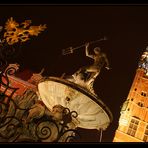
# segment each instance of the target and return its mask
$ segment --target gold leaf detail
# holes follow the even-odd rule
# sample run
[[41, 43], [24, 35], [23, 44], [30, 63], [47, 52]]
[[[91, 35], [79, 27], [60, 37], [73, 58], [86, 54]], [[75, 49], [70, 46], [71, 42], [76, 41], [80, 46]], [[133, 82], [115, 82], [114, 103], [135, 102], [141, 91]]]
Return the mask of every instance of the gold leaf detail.
[[15, 22], [11, 16], [10, 20], [9, 18], [5, 25], [5, 29], [8, 31], [12, 30], [19, 26], [19, 25], [16, 21]]
[[45, 24], [44, 25], [34, 26], [30, 26], [31, 22], [31, 20], [25, 20], [20, 26], [11, 16], [10, 20], [9, 18], [5, 25], [6, 32], [4, 34], [4, 38], [9, 45], [13, 45], [13, 44], [18, 42], [21, 41], [19, 42], [24, 42], [30, 39], [29, 37], [32, 36], [38, 36], [39, 32], [40, 34], [42, 30], [43, 31], [47, 28]]
[[39, 26], [31, 26], [28, 31], [29, 31], [30, 35], [32, 35], [36, 36], [42, 31], [45, 29], [46, 29], [46, 25], [41, 25]]
[[25, 20], [22, 24], [24, 28], [26, 28], [33, 22], [30, 20]]

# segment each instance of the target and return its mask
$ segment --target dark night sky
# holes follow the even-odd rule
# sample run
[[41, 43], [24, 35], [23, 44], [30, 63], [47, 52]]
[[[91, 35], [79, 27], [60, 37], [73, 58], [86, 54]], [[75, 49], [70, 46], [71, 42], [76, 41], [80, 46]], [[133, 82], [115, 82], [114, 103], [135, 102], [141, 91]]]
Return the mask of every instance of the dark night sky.
[[61, 76], [64, 72], [67, 74], [71, 74], [77, 70], [81, 66], [83, 66], [92, 62], [89, 58], [85, 57], [85, 51], [83, 47], [70, 55], [62, 56], [61, 50], [70, 46], [75, 47], [90, 41], [99, 39], [106, 36], [109, 40], [94, 44], [94, 46], [100, 46], [107, 55], [112, 69], [109, 71], [102, 69], [100, 76], [99, 75], [95, 82], [95, 90], [98, 95], [110, 109], [114, 117], [113, 121], [106, 131], [103, 134], [102, 142], [111, 142], [115, 131], [118, 125], [118, 121], [120, 113], [120, 107], [125, 100], [129, 92], [136, 70], [139, 58], [148, 44], [148, 6], [140, 6], [104, 5], [105, 6], [97, 5], [93, 6], [67, 5], [47, 5], [45, 6], [41, 5], [27, 6], [23, 5], [19, 6], [8, 6], [0, 5], [0, 25], [4, 25], [8, 18], [13, 17], [18, 22], [22, 22], [27, 19], [32, 19], [32, 25], [47, 24], [47, 29], [37, 37], [32, 37], [30, 41], [25, 42], [21, 47], [20, 56], [13, 60], [22, 66], [22, 68], [29, 69], [35, 72], [39, 72], [44, 67], [45, 69], [44, 76]]

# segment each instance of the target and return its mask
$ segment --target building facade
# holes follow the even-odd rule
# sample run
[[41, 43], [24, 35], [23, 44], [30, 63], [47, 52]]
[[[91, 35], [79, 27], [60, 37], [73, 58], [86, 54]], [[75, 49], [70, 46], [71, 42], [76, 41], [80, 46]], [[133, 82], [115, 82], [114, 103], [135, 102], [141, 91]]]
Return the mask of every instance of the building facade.
[[132, 85], [127, 98], [125, 102], [124, 102], [120, 113], [119, 124], [114, 137], [113, 142], [148, 142], [148, 47], [143, 53], [139, 62], [135, 77], [133, 81]]

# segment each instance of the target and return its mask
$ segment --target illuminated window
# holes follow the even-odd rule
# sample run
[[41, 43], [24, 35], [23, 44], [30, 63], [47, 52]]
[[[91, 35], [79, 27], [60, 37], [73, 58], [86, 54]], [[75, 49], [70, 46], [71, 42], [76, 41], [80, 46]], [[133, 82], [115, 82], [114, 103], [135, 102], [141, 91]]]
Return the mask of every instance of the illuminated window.
[[131, 119], [131, 120], [127, 133], [128, 134], [132, 136], [135, 136], [136, 131], [139, 123], [139, 121], [135, 119]]
[[148, 142], [148, 126], [147, 124], [145, 131], [143, 139], [144, 142]]
[[138, 102], [138, 106], [143, 107], [143, 102]]
[[141, 95], [145, 97], [146, 97], [146, 93], [145, 92], [141, 92]]

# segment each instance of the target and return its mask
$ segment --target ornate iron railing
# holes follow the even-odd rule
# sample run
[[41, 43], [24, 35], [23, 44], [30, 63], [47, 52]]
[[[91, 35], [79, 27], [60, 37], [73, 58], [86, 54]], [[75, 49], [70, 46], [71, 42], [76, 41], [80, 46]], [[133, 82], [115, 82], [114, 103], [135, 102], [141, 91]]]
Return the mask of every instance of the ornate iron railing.
[[[73, 111], [72, 112], [67, 108], [64, 109], [62, 113], [62, 120], [58, 121], [53, 118], [52, 114], [48, 116], [45, 112], [42, 116], [38, 116], [35, 118], [32, 117], [32, 119], [28, 121], [27, 119], [29, 115], [30, 110], [31, 110], [33, 105], [35, 105], [38, 99], [38, 97], [35, 91], [30, 89], [26, 90], [23, 95], [19, 95], [15, 92], [20, 88], [15, 88], [11, 85], [9, 77], [15, 74], [17, 67], [9, 66], [8, 59], [10, 56], [14, 55], [17, 51], [13, 48], [13, 54], [9, 50], [7, 47], [4, 51], [4, 46], [1, 45], [0, 52], [0, 89], [0, 142], [72, 142], [76, 136], [78, 134], [74, 128], [71, 128], [70, 124], [72, 120], [72, 118], [76, 118], [77, 117], [77, 113]], [[9, 94], [8, 92], [9, 89]]]

